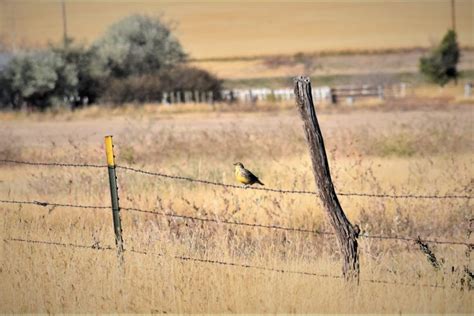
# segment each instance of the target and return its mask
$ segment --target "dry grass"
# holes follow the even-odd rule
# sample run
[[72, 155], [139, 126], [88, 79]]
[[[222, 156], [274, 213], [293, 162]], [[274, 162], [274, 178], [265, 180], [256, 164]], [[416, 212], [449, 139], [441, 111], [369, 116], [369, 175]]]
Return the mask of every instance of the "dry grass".
[[[229, 1], [204, 1], [182, 2], [156, 1], [73, 1], [67, 2], [68, 35], [80, 40], [91, 42], [103, 33], [107, 27], [121, 18], [134, 13], [159, 14], [164, 13], [166, 18], [177, 22], [177, 35], [186, 50], [195, 58], [263, 55], [268, 54], [292, 54], [299, 51], [307, 52], [328, 50], [381, 49], [420, 46], [428, 46], [434, 41], [438, 41], [450, 25], [449, 3], [442, 1], [384, 1], [380, 0], [359, 2], [349, 1], [326, 2], [322, 1], [288, 2], [238, 2]], [[25, 41], [29, 43], [45, 44], [48, 40], [62, 41], [61, 5], [55, 1], [3, 0], [0, 4], [0, 32], [8, 41], [16, 37], [17, 42]], [[456, 26], [461, 45], [474, 45], [472, 17], [473, 7], [472, 1], [457, 0], [456, 5]]]
[[[312, 73], [307, 75], [323, 76], [340, 75], [355, 75], [376, 77], [377, 75], [382, 73], [389, 77], [390, 74], [411, 73], [418, 73], [419, 58], [427, 53], [420, 50], [409, 50], [407, 51], [400, 51], [375, 53], [367, 53], [367, 52], [348, 54], [337, 54], [335, 53], [321, 56], [317, 54], [309, 55], [314, 61], [317, 66]], [[298, 63], [294, 64], [284, 63], [271, 67], [264, 62], [273, 56], [269, 56], [246, 60], [237, 59], [223, 60], [215, 60], [193, 61], [191, 64], [215, 73], [219, 77], [227, 79], [271, 78], [276, 77], [293, 77], [305, 73], [303, 65]], [[474, 62], [474, 51], [470, 49], [462, 50], [462, 56], [457, 69], [464, 70], [469, 70], [473, 68]], [[291, 60], [292, 55], [288, 55], [278, 57], [285, 61]], [[370, 78], [360, 78], [365, 80], [370, 82]]]
[[[118, 268], [114, 252], [3, 242], [0, 248], [0, 311], [5, 312], [250, 312], [288, 312], [473, 313], [472, 292], [460, 290], [464, 267], [473, 267], [465, 247], [436, 245], [431, 248], [444, 263], [441, 271], [435, 271], [421, 252], [412, 243], [361, 239], [362, 280], [379, 279], [404, 283], [415, 283], [415, 287], [364, 282], [358, 287], [348, 286], [339, 279], [321, 278], [177, 260], [164, 257], [126, 253], [123, 271]], [[59, 116], [46, 120], [7, 119], [2, 122], [0, 133], [9, 137], [0, 140], [1, 156], [32, 160], [104, 163], [103, 135], [114, 133], [118, 163], [174, 174], [232, 183], [232, 162], [241, 161], [258, 174], [268, 187], [315, 190], [299, 118], [292, 110], [261, 112], [164, 113], [150, 110], [129, 118], [120, 115], [109, 119], [78, 112], [74, 117]], [[319, 115], [336, 187], [339, 192], [469, 194], [473, 190], [472, 150], [472, 119], [470, 107], [457, 106], [429, 110], [324, 112]], [[124, 211], [122, 215], [126, 248], [144, 249], [173, 256], [180, 255], [335, 275], [340, 274], [340, 259], [334, 239], [314, 235], [186, 221]], [[320, 203], [314, 197], [286, 195], [244, 190], [231, 190], [139, 175], [119, 170], [120, 205], [160, 210], [181, 214], [311, 229], [330, 230]], [[341, 197], [341, 202], [351, 221], [360, 225], [364, 231], [374, 234], [417, 236], [450, 240], [471, 240], [472, 202], [463, 200], [388, 200]], [[91, 245], [98, 240], [102, 246], [114, 244], [110, 212], [46, 207], [0, 205], [1, 239], [15, 237], [68, 242]], [[1, 165], [0, 198], [43, 200], [65, 203], [109, 205], [107, 170], [47, 168]], [[440, 284], [446, 289], [425, 288], [421, 284]]]

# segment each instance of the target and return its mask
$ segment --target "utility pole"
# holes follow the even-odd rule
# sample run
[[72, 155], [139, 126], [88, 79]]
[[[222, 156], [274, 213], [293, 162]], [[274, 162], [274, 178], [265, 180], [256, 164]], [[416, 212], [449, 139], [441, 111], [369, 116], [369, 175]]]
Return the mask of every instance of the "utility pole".
[[456, 31], [456, 27], [455, 12], [455, 0], [451, 0], [451, 14], [452, 30], [455, 31]]
[[66, 9], [65, 0], [62, 0], [62, 10], [63, 28], [63, 40], [64, 48], [68, 47], [67, 46], [68, 37], [67, 36], [67, 22]]
[[12, 40], [11, 47], [13, 52], [15, 53], [17, 49], [17, 33], [16, 18], [15, 5], [14, 3], [10, 3], [11, 14], [12, 28], [12, 33], [11, 31], [12, 36]]

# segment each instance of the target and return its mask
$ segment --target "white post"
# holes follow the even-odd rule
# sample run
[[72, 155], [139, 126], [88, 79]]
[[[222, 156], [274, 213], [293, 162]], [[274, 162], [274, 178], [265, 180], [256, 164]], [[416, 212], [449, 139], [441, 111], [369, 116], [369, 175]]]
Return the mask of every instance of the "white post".
[[470, 98], [472, 95], [472, 84], [473, 83], [469, 82], [465, 84], [464, 89], [464, 97], [466, 98]]
[[199, 103], [199, 93], [196, 89], [194, 92], [194, 101], [195, 103]]
[[208, 91], [207, 96], [207, 101], [210, 105], [211, 104], [213, 103], [213, 98], [214, 100], [213, 95], [213, 91]]
[[182, 103], [181, 100], [182, 102], [181, 97], [181, 93], [180, 91], [176, 91], [176, 97], [177, 103]]
[[379, 85], [377, 91], [378, 89], [378, 98], [381, 100], [385, 99], [384, 98], [384, 90], [382, 85]]
[[168, 104], [168, 94], [167, 92], [163, 92], [162, 96], [162, 100], [161, 103], [164, 104]]
[[400, 83], [400, 97], [402, 97], [402, 98], [406, 97], [406, 84], [407, 83], [404, 82]]

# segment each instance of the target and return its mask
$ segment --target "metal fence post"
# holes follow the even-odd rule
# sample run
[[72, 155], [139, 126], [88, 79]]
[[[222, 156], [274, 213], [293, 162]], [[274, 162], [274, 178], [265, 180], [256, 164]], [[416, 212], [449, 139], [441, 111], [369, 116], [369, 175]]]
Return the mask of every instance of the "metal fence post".
[[123, 245], [122, 232], [120, 212], [119, 202], [116, 173], [115, 158], [113, 150], [113, 145], [112, 136], [105, 136], [105, 145], [107, 161], [110, 187], [112, 208], [113, 219], [115, 238], [117, 249], [119, 259], [121, 264], [123, 261]]

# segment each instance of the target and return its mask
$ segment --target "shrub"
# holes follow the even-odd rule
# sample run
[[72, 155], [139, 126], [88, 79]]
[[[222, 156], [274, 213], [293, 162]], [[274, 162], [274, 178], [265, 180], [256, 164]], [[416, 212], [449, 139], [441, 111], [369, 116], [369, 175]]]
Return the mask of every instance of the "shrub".
[[[75, 89], [76, 98], [75, 105], [79, 105], [86, 97], [89, 103], [93, 103], [98, 98], [101, 89], [100, 70], [94, 67], [93, 61], [95, 56], [94, 50], [86, 48], [85, 46], [78, 44], [74, 44], [70, 38], [66, 47], [62, 46], [50, 46], [50, 49], [61, 57], [67, 65], [71, 65], [74, 67], [77, 74], [77, 85]], [[60, 81], [58, 85], [62, 85]]]
[[206, 71], [195, 68], [181, 66], [168, 70], [163, 70], [153, 75], [131, 76], [127, 78], [117, 78], [108, 80], [107, 84], [102, 96], [101, 101], [111, 103], [120, 104], [130, 102], [136, 102], [140, 103], [161, 101], [164, 92], [179, 91], [195, 91], [206, 92], [210, 91], [214, 92], [214, 96], [218, 97], [223, 83], [217, 78]]
[[86, 98], [90, 103], [97, 99], [100, 89], [100, 82], [92, 66], [93, 52], [80, 45], [74, 45], [70, 39], [66, 47], [50, 45], [47, 49], [41, 51], [25, 52], [16, 55], [5, 65], [0, 74], [0, 101], [3, 105], [15, 109], [27, 106], [43, 109], [49, 106], [64, 106], [68, 107], [81, 104]]
[[456, 67], [459, 60], [460, 54], [457, 38], [455, 31], [449, 30], [444, 37], [438, 47], [432, 50], [430, 56], [420, 58], [419, 68], [421, 73], [425, 75], [429, 80], [441, 86], [443, 86], [451, 80], [457, 80], [458, 76], [457, 68]]
[[204, 70], [192, 67], [180, 66], [170, 70], [164, 70], [159, 73], [161, 87], [163, 91], [195, 91], [193, 90], [202, 91], [212, 91], [217, 96], [222, 87], [222, 81], [210, 73]]
[[7, 94], [6, 98], [13, 108], [19, 108], [27, 104], [40, 108], [44, 108], [49, 105], [55, 104], [59, 104], [64, 96], [75, 94], [78, 81], [76, 68], [72, 65], [67, 64], [59, 55], [50, 50], [37, 52], [20, 54], [14, 57], [3, 71], [2, 77], [6, 87], [1, 94]]
[[142, 103], [147, 102], [157, 101], [161, 99], [160, 81], [158, 76], [146, 75], [141, 76], [134, 76], [126, 78], [113, 78], [108, 80], [100, 99], [102, 102], [120, 104], [134, 102]]
[[144, 15], [133, 15], [123, 19], [110, 27], [104, 36], [94, 44], [97, 58], [97, 65], [105, 75], [115, 77], [139, 76], [154, 73], [165, 68], [170, 68], [184, 61], [186, 56], [179, 42], [172, 34], [170, 28], [157, 17], [152, 17]]

